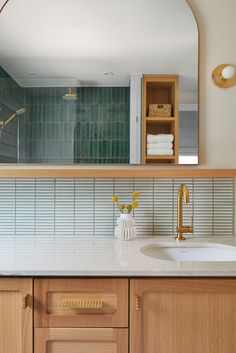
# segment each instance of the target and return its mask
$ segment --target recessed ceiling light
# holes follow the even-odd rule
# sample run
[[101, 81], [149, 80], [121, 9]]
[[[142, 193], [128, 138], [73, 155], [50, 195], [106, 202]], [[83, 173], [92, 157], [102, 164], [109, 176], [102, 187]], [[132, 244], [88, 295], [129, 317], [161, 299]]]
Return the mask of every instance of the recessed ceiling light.
[[110, 71], [109, 71], [102, 72], [103, 75], [108, 76], [113, 76], [114, 74], [115, 73]]
[[31, 77], [37, 77], [38, 75], [34, 72], [30, 72], [29, 75]]

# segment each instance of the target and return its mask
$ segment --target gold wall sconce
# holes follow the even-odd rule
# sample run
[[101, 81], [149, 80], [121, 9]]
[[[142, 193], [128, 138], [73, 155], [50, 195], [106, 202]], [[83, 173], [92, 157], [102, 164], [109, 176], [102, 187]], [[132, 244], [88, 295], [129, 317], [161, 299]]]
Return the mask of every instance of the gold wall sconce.
[[233, 65], [227, 64], [221, 64], [215, 68], [212, 74], [212, 79], [216, 86], [223, 88], [228, 88], [236, 84], [236, 69]]

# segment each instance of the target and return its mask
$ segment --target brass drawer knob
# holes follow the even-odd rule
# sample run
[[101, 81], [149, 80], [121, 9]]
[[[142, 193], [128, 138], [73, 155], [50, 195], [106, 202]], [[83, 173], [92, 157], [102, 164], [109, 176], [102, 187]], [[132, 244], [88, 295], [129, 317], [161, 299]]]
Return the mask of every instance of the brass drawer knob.
[[26, 295], [22, 298], [22, 309], [24, 310], [28, 307], [30, 307], [30, 295], [28, 294]]
[[136, 295], [135, 298], [135, 310], [138, 311], [140, 310], [140, 296]]

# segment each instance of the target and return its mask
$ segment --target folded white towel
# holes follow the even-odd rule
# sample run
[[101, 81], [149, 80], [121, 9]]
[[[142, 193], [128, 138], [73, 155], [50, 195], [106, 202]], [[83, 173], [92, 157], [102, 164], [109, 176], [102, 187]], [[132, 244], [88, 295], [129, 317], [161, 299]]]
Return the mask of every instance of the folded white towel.
[[172, 156], [174, 152], [173, 153], [173, 149], [148, 149], [147, 151], [147, 155], [168, 155]]
[[173, 147], [173, 143], [171, 142], [159, 142], [155, 143], [148, 143], [147, 146], [148, 149], [172, 149]]
[[156, 134], [158, 135], [147, 134], [147, 143], [151, 143], [164, 142], [173, 142], [174, 139], [174, 135], [172, 134]]

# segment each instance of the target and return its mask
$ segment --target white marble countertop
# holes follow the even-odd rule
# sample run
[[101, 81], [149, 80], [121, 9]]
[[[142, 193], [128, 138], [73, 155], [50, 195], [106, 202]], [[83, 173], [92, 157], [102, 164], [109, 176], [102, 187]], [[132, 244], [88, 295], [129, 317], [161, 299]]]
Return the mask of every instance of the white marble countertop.
[[[67, 242], [59, 238], [44, 239], [31, 239], [14, 237], [14, 239], [0, 240], [0, 276], [128, 276], [172, 276], [176, 277], [191, 276], [236, 276], [236, 262], [184, 262], [160, 260], [146, 256], [140, 252], [140, 248], [145, 245], [153, 243], [161, 244], [163, 243], [176, 244], [173, 238], [163, 237], [154, 237], [138, 238], [133, 241], [123, 242], [111, 237], [81, 237], [76, 236], [72, 238], [70, 234]], [[222, 237], [217, 236], [209, 238], [196, 238], [186, 240], [186, 244], [193, 242], [207, 242], [231, 245], [236, 246], [236, 237]]]

